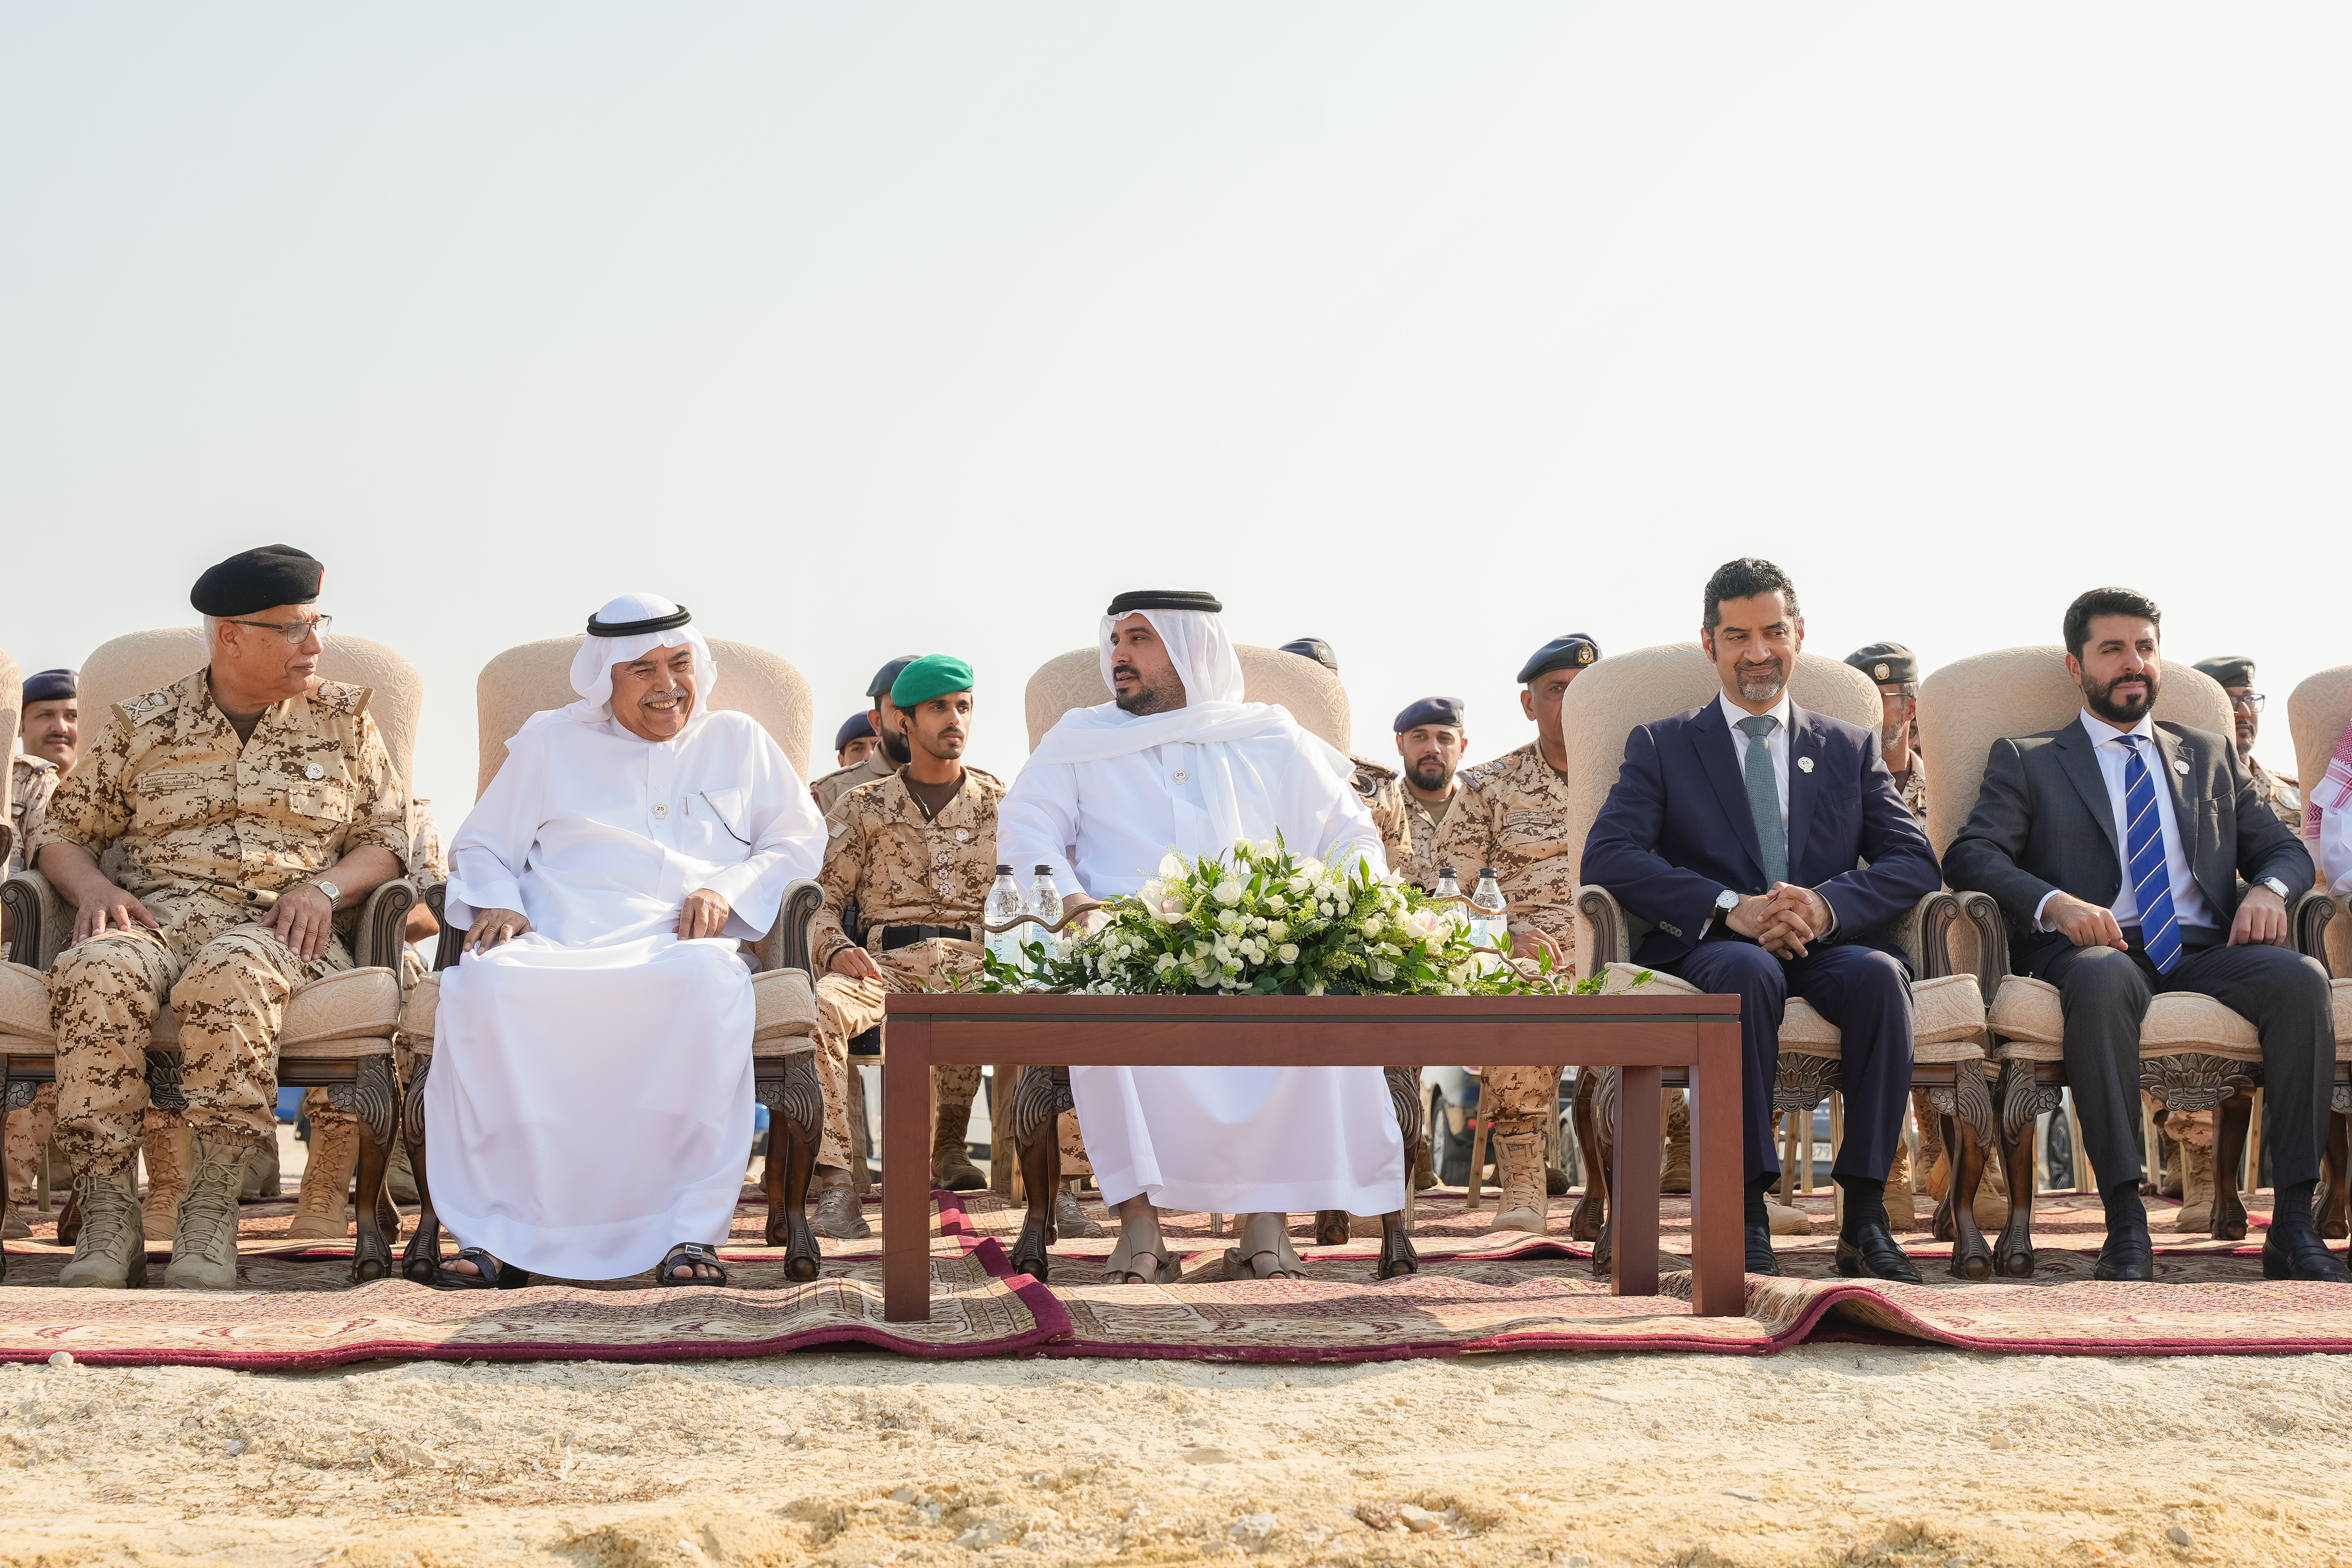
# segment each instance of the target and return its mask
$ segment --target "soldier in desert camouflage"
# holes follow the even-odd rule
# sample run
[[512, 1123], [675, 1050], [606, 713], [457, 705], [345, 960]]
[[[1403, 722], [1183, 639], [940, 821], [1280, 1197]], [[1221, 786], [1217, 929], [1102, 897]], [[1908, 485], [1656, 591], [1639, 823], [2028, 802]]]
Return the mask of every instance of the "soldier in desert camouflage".
[[[9, 827], [5, 870], [12, 874], [26, 868], [30, 841], [42, 824], [48, 800], [74, 763], [79, 731], [78, 672], [57, 668], [38, 672], [23, 681], [20, 731], [23, 749], [12, 755]], [[0, 1221], [0, 1238], [26, 1237], [31, 1232], [16, 1206], [34, 1197], [55, 1121], [56, 1091], [54, 1083], [38, 1084], [29, 1105], [5, 1114], [5, 1147], [11, 1201]], [[15, 936], [12, 915], [0, 931], [0, 959], [8, 958]]]
[[[335, 912], [401, 873], [408, 848], [407, 802], [361, 688], [320, 680], [314, 674], [328, 621], [315, 609], [324, 569], [306, 553], [283, 545], [246, 552], [206, 571], [191, 596], [205, 623], [209, 666], [116, 708], [56, 796], [32, 847], [41, 870], [77, 910], [73, 944], [53, 965], [48, 986], [58, 1056], [58, 1139], [75, 1172], [84, 1215], [75, 1256], [59, 1278], [66, 1286], [116, 1288], [143, 1283], [146, 1258], [131, 1172], [148, 1101], [145, 1046], [167, 999], [178, 1021], [193, 1164], [165, 1283], [178, 1288], [235, 1289], [237, 1186], [248, 1151], [274, 1139], [275, 1040], [294, 987], [351, 967], [352, 957], [331, 928]], [[100, 871], [100, 858], [120, 846], [118, 879]]]
[[[1447, 810], [1434, 849], [1438, 863], [1455, 867], [1465, 884], [1484, 868], [1493, 867], [1507, 906], [1507, 921], [1516, 957], [1549, 952], [1557, 970], [1572, 966], [1575, 942], [1573, 892], [1566, 830], [1570, 803], [1559, 704], [1570, 682], [1601, 656], [1596, 642], [1581, 633], [1570, 633], [1549, 641], [1527, 660], [1517, 674], [1523, 714], [1538, 726], [1537, 739], [1504, 756], [1457, 773], [1462, 792]], [[1481, 1109], [1489, 1124], [1500, 1190], [1498, 1210], [1489, 1228], [1545, 1233], [1550, 1189], [1567, 1190], [1565, 1175], [1547, 1169], [1541, 1153], [1543, 1132], [1557, 1112], [1558, 1068], [1486, 1065], [1482, 1071]]]

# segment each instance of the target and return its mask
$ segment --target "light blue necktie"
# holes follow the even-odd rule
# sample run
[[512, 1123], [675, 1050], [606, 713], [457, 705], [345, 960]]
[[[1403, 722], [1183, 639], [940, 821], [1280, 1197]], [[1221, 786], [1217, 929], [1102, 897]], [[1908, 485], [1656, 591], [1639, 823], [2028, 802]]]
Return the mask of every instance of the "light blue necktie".
[[2159, 973], [2168, 973], [2180, 959], [2182, 944], [2170, 889], [2155, 788], [2139, 734], [2126, 734], [2116, 739], [2128, 749], [2125, 777], [2126, 838], [2129, 868], [2137, 903], [2145, 951]]
[[1768, 885], [1787, 881], [1789, 867], [1788, 850], [1775, 766], [1765, 738], [1780, 724], [1776, 717], [1769, 714], [1739, 719], [1738, 726], [1750, 737], [1745, 762], [1745, 784], [1759, 846]]

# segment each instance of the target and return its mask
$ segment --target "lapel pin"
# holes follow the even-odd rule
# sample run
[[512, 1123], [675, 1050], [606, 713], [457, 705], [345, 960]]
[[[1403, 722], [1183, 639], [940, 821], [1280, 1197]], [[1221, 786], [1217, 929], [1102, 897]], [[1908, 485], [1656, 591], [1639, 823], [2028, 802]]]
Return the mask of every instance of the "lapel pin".
[[2174, 771], [2180, 775], [2187, 775], [2189, 772], [2189, 764], [2184, 759], [2175, 759], [2172, 764]]
[[1813, 760], [1809, 756], [1801, 756], [1797, 759], [1797, 764], [1801, 771], [1808, 774], [1813, 771]]

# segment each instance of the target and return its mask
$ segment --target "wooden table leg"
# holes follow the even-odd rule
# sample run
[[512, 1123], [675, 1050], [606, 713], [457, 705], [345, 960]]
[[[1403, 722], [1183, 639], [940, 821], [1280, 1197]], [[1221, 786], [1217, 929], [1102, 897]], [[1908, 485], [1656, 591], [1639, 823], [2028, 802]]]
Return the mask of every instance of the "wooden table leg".
[[929, 1268], [929, 1128], [924, 1122], [930, 1098], [929, 1022], [923, 1015], [912, 1014], [894, 1021], [890, 1047], [883, 1065], [883, 1133], [884, 1314], [886, 1321], [928, 1321], [930, 1315]]
[[1736, 1019], [1698, 1024], [1700, 1061], [1694, 1068], [1691, 1102], [1694, 1314], [1699, 1316], [1742, 1316], [1746, 1307], [1744, 1226], [1741, 1187], [1745, 1178], [1740, 1032]]
[[1612, 1285], [1616, 1295], [1654, 1296], [1658, 1293], [1657, 1242], [1659, 1223], [1661, 1069], [1655, 1066], [1621, 1068], [1618, 1128], [1612, 1178]]

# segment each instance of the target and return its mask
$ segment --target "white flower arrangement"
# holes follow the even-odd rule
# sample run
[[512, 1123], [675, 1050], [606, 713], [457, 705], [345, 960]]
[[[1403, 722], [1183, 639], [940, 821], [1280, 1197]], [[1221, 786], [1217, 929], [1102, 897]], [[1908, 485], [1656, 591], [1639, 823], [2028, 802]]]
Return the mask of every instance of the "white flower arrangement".
[[1269, 843], [1237, 842], [1229, 855], [1187, 858], [1171, 849], [1135, 894], [1106, 900], [1107, 920], [1089, 936], [1072, 929], [1048, 942], [1025, 944], [1028, 973], [990, 956], [978, 989], [995, 992], [1026, 989], [1109, 994], [1499, 994], [1577, 989], [1549, 975], [1549, 962], [1494, 963], [1493, 949], [1473, 945], [1467, 910], [1435, 901], [1418, 888], [1360, 861], [1349, 869], [1294, 854], [1278, 840]]

